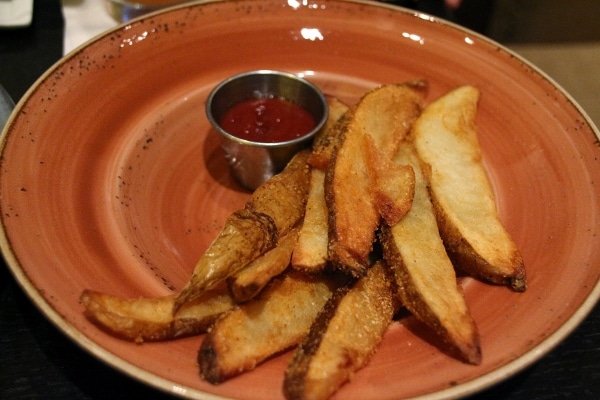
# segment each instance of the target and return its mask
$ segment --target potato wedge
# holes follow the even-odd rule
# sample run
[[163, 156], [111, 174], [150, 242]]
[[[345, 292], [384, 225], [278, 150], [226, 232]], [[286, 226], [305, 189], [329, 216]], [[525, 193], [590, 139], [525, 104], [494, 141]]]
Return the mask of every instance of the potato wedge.
[[380, 240], [383, 250], [384, 258], [395, 274], [398, 285], [398, 294], [405, 307], [417, 318], [429, 326], [446, 342], [456, 349], [460, 358], [472, 364], [479, 364], [481, 360], [479, 333], [457, 282], [454, 266], [448, 256], [438, 230], [434, 209], [430, 199], [426, 180], [420, 168], [420, 162], [412, 145], [406, 142], [400, 148], [394, 162], [404, 165], [410, 165], [415, 172], [416, 182], [415, 195], [411, 209], [405, 217], [393, 226], [383, 224], [380, 231]]
[[250, 263], [245, 267], [227, 279], [227, 284], [230, 292], [235, 301], [239, 303], [248, 301], [255, 297], [269, 282], [272, 278], [280, 274], [289, 266], [292, 254], [298, 239], [298, 229], [292, 229], [287, 234], [280, 238], [276, 246]]
[[138, 343], [149, 341], [158, 341], [169, 340], [204, 333], [220, 315], [233, 307], [234, 303], [224, 286], [206, 291], [192, 302], [187, 303], [181, 307], [177, 314], [173, 315], [173, 308], [175, 300], [175, 295], [171, 295], [153, 298], [124, 299], [95, 291], [85, 290], [81, 296], [81, 301], [85, 308], [85, 314], [90, 320], [103, 329], [115, 336]]
[[176, 297], [174, 305], [174, 312], [186, 303], [192, 301], [204, 291], [218, 284], [243, 267], [275, 246], [278, 234], [272, 219], [263, 214], [258, 214], [242, 208], [229, 216], [222, 230], [197, 263], [191, 279]]
[[329, 239], [328, 258], [336, 267], [357, 277], [364, 275], [368, 264], [368, 256], [371, 251], [380, 219], [371, 191], [373, 182], [372, 169], [369, 165], [368, 146], [367, 140], [373, 140], [374, 145], [383, 156], [389, 158], [395, 153], [398, 145], [404, 138], [420, 113], [427, 86], [422, 82], [381, 86], [368, 92], [344, 118], [349, 118], [346, 125], [337, 138], [336, 145], [326, 173], [325, 186], [325, 193], [329, 214]]
[[362, 135], [357, 135], [350, 140], [345, 140], [343, 151], [337, 152], [335, 165], [327, 170], [325, 181], [325, 196], [328, 213], [328, 259], [338, 268], [357, 277], [364, 275], [367, 269], [368, 257], [373, 245], [375, 229], [379, 223], [380, 218], [369, 190], [371, 182], [367, 160], [366, 149], [366, 138]]
[[287, 400], [311, 399], [316, 400], [328, 398], [353, 376], [356, 371], [366, 365], [376, 350], [398, 307], [394, 300], [394, 288], [384, 262], [380, 261], [368, 270], [366, 275], [358, 280], [352, 288], [343, 288], [337, 291], [327, 303], [312, 325], [308, 334], [295, 351], [292, 359], [285, 372], [283, 390]]
[[277, 230], [277, 238], [281, 237], [291, 230], [304, 216], [310, 180], [310, 168], [307, 162], [311, 150], [303, 150], [295, 155], [283, 171], [270, 179], [254, 191], [245, 208], [257, 214], [265, 215], [272, 219]]
[[175, 312], [185, 303], [191, 301], [205, 290], [224, 280], [273, 247], [280, 236], [284, 235], [303, 217], [310, 179], [310, 171], [306, 162], [310, 152], [306, 150], [298, 153], [280, 174], [275, 176], [256, 189], [244, 208], [232, 214], [222, 230], [197, 263], [190, 280], [177, 297], [175, 303]]
[[483, 165], [476, 129], [476, 116], [480, 90], [471, 86], [464, 86], [451, 91], [429, 104], [415, 124], [413, 131], [415, 145], [419, 156], [430, 167], [425, 169], [428, 180], [441, 234], [450, 256], [458, 268], [471, 275], [493, 283], [509, 285], [514, 291], [524, 291], [526, 287], [525, 269], [521, 254], [500, 220], [496, 207], [494, 194]]
[[211, 328], [202, 343], [198, 357], [202, 375], [208, 381], [215, 384], [254, 368], [268, 358], [299, 343], [308, 330], [315, 317], [338, 286], [340, 281], [330, 276], [321, 275], [313, 277], [292, 270], [273, 280], [258, 297], [222, 315]]
[[325, 172], [316, 168], [312, 168], [311, 173], [311, 180], [304, 219], [301, 227], [296, 245], [294, 249], [291, 261], [292, 267], [307, 273], [318, 273], [325, 269], [327, 262], [328, 228], [327, 206], [325, 200], [324, 188]]
[[374, 181], [371, 186], [372, 194], [376, 208], [379, 214], [388, 225], [393, 225], [400, 221], [409, 211], [411, 208], [415, 190], [415, 175], [412, 167], [408, 165], [401, 165], [384, 156], [375, 146], [372, 140], [368, 140], [368, 150], [369, 164]]
[[349, 109], [347, 105], [335, 97], [328, 97], [329, 114], [328, 119], [325, 125], [318, 133], [315, 137], [313, 143], [311, 156], [309, 158], [308, 162], [312, 167], [320, 169], [324, 171], [327, 167], [336, 142], [336, 138], [340, 130], [343, 125], [343, 121], [340, 122], [343, 116]]
[[421, 112], [425, 98], [428, 92], [428, 83], [422, 79], [398, 84], [389, 84], [381, 86], [366, 93], [359, 101], [354, 110], [353, 123], [353, 129], [359, 129], [370, 136], [379, 150], [386, 159], [392, 159], [400, 145], [410, 131], [414, 122]]

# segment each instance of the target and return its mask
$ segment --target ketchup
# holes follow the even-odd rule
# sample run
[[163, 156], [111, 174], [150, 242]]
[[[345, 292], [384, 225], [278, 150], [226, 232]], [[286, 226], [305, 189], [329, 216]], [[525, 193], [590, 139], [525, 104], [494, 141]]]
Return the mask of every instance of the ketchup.
[[246, 100], [236, 104], [226, 111], [220, 123], [222, 128], [229, 133], [239, 138], [256, 142], [271, 143], [289, 141], [309, 133], [316, 125], [315, 121], [311, 114], [303, 108], [289, 101], [279, 98], [260, 98]]

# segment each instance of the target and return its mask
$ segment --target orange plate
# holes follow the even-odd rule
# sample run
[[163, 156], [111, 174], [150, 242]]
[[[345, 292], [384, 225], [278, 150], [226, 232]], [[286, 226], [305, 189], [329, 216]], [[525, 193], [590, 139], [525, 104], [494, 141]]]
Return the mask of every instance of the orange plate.
[[266, 68], [301, 73], [330, 94], [352, 103], [366, 90], [379, 84], [425, 77], [431, 84], [430, 100], [461, 84], [477, 85], [482, 93], [478, 122], [482, 147], [503, 220], [522, 251], [528, 271], [529, 289], [523, 295], [468, 279], [465, 283], [466, 297], [482, 335], [483, 364], [479, 366], [466, 365], [444, 353], [442, 346], [409, 318], [392, 326], [371, 363], [337, 394], [342, 399], [381, 399], [426, 395], [443, 398], [470, 394], [508, 377], [540, 358], [571, 332], [594, 306], [600, 293], [600, 149], [597, 130], [575, 102], [551, 80], [522, 58], [481, 36], [427, 16], [376, 3], [315, 0], [301, 1], [248, 0], [189, 5], [147, 16], [97, 37], [53, 66], [22, 99], [4, 131], [0, 173], [2, 249], [12, 272], [38, 308], [72, 340], [120, 371], [167, 392], [198, 398], [238, 397], [268, 399], [281, 398], [282, 378], [289, 353], [276, 357], [253, 371], [216, 387], [199, 379], [196, 356], [202, 337], [139, 346], [110, 337], [84, 318], [78, 298], [84, 287], [126, 297], [165, 295], [184, 286], [195, 264], [230, 212], [242, 205], [248, 195], [231, 180], [217, 140], [203, 113], [206, 94], [222, 79], [242, 71]]

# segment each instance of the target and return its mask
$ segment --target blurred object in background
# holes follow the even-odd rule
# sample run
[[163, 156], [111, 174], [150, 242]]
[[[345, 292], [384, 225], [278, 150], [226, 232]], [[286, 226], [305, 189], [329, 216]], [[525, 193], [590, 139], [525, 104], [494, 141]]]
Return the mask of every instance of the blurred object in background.
[[505, 43], [576, 42], [600, 40], [600, 0], [575, 0], [571, 1], [557, 0], [495, 0], [494, 10], [485, 33], [494, 40]]
[[0, 130], [1, 132], [4, 126], [11, 114], [14, 107], [14, 102], [11, 97], [1, 85], [0, 88]]
[[119, 22], [125, 22], [150, 12], [156, 11], [162, 8], [185, 2], [185, 0], [103, 0], [109, 14], [114, 19]]
[[62, 56], [63, 44], [64, 23], [60, 0], [38, 0], [33, 3], [32, 25], [12, 28], [0, 28], [0, 82], [16, 103], [31, 85], [53, 64]]
[[381, 0], [387, 3], [401, 6], [437, 16], [456, 23], [483, 34], [503, 44], [512, 43], [572, 42], [593, 41], [600, 41], [600, 0], [575, 0], [571, 1], [553, 0], [463, 0], [457, 9], [452, 10], [446, 6], [444, 0]]
[[[457, 8], [453, 9], [447, 6], [446, 0], [381, 0], [382, 2], [412, 9], [421, 12], [432, 15], [451, 21], [478, 32], [484, 34], [488, 28], [495, 2], [499, 0], [462, 0]], [[456, 0], [451, 3], [456, 3]]]

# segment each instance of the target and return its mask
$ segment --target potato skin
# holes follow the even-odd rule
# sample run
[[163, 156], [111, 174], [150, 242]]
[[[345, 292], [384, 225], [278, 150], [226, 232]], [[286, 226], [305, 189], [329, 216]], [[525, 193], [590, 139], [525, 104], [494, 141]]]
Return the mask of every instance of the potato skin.
[[227, 220], [221, 232], [198, 261], [195, 267], [190, 280], [176, 298], [174, 308], [175, 312], [185, 303], [191, 301], [205, 290], [217, 285], [275, 246], [278, 240], [290, 231], [303, 218], [308, 193], [310, 178], [310, 168], [307, 163], [311, 151], [303, 150], [296, 154], [281, 173], [277, 174], [255, 190], [243, 209], [234, 212]]

